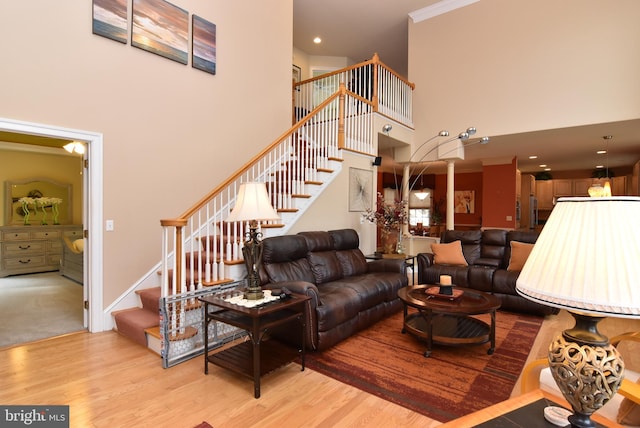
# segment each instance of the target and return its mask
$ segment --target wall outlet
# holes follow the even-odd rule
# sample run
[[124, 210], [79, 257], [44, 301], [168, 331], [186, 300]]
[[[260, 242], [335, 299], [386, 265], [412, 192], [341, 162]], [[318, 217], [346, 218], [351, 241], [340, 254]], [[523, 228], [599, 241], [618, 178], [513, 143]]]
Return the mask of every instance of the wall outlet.
[[508, 221], [512, 221], [513, 217], [512, 219], [512, 216], [508, 215], [507, 217], [506, 215], [506, 220]]
[[114, 231], [114, 221], [112, 220], [106, 220], [105, 225], [106, 232], [107, 231]]

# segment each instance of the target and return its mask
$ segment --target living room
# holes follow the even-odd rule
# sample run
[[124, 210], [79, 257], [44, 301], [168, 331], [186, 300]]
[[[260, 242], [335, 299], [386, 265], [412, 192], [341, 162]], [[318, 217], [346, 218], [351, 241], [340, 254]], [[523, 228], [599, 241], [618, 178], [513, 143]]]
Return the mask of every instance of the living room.
[[[293, 1], [273, 5], [219, 2], [205, 3], [183, 0], [178, 5], [217, 23], [220, 32], [218, 73], [214, 76], [91, 34], [91, 4], [38, 4], [37, 10], [32, 2], [7, 2], [1, 6], [3, 17], [11, 17], [2, 27], [3, 40], [16, 41], [2, 46], [6, 57], [16, 58], [0, 71], [7, 85], [0, 108], [2, 118], [96, 132], [104, 135], [104, 153], [100, 159], [90, 158], [104, 166], [102, 219], [114, 219], [114, 232], [104, 232], [100, 291], [105, 309], [157, 263], [161, 237], [158, 220], [179, 214], [243, 164], [248, 158], [237, 153], [256, 153], [290, 126], [290, 67], [294, 56], [291, 42]], [[484, 0], [458, 13], [465, 29], [483, 26], [497, 29], [492, 35], [478, 30], [466, 32], [474, 36], [456, 46], [461, 27], [445, 16], [434, 25], [409, 25], [409, 79], [416, 83], [414, 116], [417, 141], [424, 141], [444, 127], [453, 130], [465, 128], [471, 121], [483, 134], [502, 135], [590, 123], [610, 122], [640, 118], [634, 84], [639, 65], [631, 47], [615, 53], [612, 46], [628, 47], [628, 41], [639, 39], [631, 18], [638, 15], [635, 3], [622, 1], [618, 9], [590, 1], [591, 19], [574, 19], [571, 29], [563, 22], [549, 39], [565, 38], [567, 42], [542, 59], [528, 39], [536, 39], [558, 5], [554, 2], [538, 3], [536, 19], [525, 19], [529, 32], [516, 25], [526, 12], [509, 3]], [[356, 215], [327, 215], [327, 202], [318, 216], [305, 221], [311, 225], [323, 219], [322, 229], [360, 225]], [[616, 9], [615, 26], [625, 31], [604, 43], [596, 43], [602, 18]], [[511, 37], [503, 37], [495, 26], [498, 15], [500, 22], [512, 24]], [[573, 2], [558, 12], [558, 21], [570, 8], [584, 10], [584, 2]], [[446, 41], [444, 55], [422, 39]], [[519, 52], [527, 61], [516, 68], [513, 59]], [[457, 59], [463, 52], [473, 54], [460, 65]], [[444, 63], [427, 62], [431, 58], [451, 58]], [[623, 72], [627, 79], [610, 77], [613, 72]], [[548, 72], [551, 63], [561, 76]], [[349, 391], [346, 396], [362, 398], [359, 394]], [[31, 22], [30, 30], [25, 33], [24, 22]], [[588, 34], [593, 37], [586, 42], [580, 38]], [[254, 102], [257, 93], [265, 102]], [[574, 96], [583, 93], [588, 101]], [[462, 48], [470, 42], [473, 49]]]

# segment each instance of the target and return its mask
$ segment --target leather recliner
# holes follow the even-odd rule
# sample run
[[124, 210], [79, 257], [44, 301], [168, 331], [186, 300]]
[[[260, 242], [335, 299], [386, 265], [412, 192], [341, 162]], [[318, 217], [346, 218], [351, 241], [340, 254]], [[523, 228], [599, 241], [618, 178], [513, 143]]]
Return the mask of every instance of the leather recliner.
[[[343, 230], [302, 232], [296, 235], [285, 235], [263, 239], [261, 279], [263, 288], [287, 288], [293, 292], [308, 295], [311, 299], [308, 304], [305, 339], [308, 349], [316, 350], [326, 349], [380, 320], [400, 310], [402, 306], [397, 296], [398, 290], [408, 284], [404, 259], [387, 259], [367, 261], [359, 248], [359, 237], [354, 229]], [[272, 334], [295, 344], [300, 336], [282, 328]]]
[[507, 271], [511, 254], [511, 241], [517, 241], [527, 243], [535, 243], [539, 233], [534, 231], [509, 231], [501, 229], [488, 229], [484, 231], [463, 231], [449, 230], [444, 232], [441, 239], [440, 243], [449, 243], [460, 239], [464, 256], [469, 266], [435, 264], [433, 254], [427, 253], [417, 254], [416, 261], [418, 268], [418, 279], [420, 284], [435, 284], [439, 282], [440, 275], [451, 275], [453, 284], [466, 287], [493, 294], [501, 300], [501, 309], [518, 312], [530, 313], [541, 316], [559, 313], [558, 309], [531, 301], [519, 295], [515, 288], [520, 271]]

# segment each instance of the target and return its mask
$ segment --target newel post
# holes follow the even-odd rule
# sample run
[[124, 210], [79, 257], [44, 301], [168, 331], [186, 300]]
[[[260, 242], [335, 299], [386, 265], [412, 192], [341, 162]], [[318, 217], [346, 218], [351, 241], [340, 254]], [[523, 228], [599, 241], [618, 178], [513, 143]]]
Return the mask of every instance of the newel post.
[[[169, 219], [160, 221], [162, 227], [165, 228], [165, 233], [163, 235], [163, 241], [166, 239], [166, 229], [172, 227], [175, 228], [174, 241], [175, 246], [174, 261], [174, 268], [175, 280], [173, 283], [173, 292], [170, 294], [176, 294], [179, 286], [181, 286], [182, 282], [183, 252], [183, 228], [187, 225], [188, 219]], [[163, 283], [168, 285], [168, 269], [167, 265], [168, 257], [168, 252], [166, 248], [166, 243], [163, 242], [163, 279]], [[163, 285], [163, 296], [167, 296], [168, 290]]]
[[379, 77], [378, 73], [379, 69], [378, 64], [379, 66], [380, 60], [378, 54], [374, 53], [372, 60], [372, 66], [373, 67], [372, 74], [373, 78], [372, 86], [373, 84], [372, 98], [371, 100], [373, 105], [372, 106], [374, 112], [378, 112], [379, 108], [378, 103], [378, 81]]
[[341, 82], [339, 88], [339, 94], [338, 127], [338, 149], [345, 149], [345, 106], [346, 90], [346, 86], [344, 82]]

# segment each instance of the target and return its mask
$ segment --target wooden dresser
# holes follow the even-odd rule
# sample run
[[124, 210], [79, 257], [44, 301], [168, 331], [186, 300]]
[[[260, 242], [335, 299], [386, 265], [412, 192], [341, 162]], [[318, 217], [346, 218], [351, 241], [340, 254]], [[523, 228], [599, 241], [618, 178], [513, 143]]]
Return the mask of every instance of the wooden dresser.
[[42, 272], [59, 270], [63, 247], [63, 236], [67, 236], [72, 241], [82, 237], [82, 225], [33, 225], [29, 226], [0, 226], [0, 278], [10, 275]]

